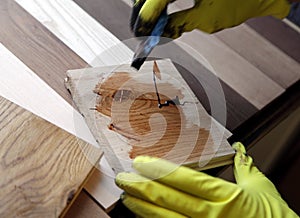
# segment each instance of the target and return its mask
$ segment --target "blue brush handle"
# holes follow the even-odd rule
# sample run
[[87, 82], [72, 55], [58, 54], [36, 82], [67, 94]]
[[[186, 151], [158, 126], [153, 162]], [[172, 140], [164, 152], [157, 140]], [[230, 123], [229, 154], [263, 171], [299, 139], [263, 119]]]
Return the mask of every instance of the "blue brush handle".
[[150, 53], [156, 45], [158, 45], [160, 38], [164, 31], [164, 29], [168, 21], [168, 17], [167, 10], [166, 8], [161, 14], [153, 30], [152, 31], [150, 36], [145, 40], [140, 43], [134, 55], [133, 60], [131, 66], [135, 67], [138, 70], [144, 62]]

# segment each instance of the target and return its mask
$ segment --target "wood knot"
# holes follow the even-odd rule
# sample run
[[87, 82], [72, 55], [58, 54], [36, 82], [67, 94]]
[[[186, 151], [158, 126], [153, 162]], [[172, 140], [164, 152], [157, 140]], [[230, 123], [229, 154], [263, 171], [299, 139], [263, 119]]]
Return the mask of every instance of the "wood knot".
[[74, 191], [76, 190], [71, 190], [68, 194], [67, 200], [67, 204], [68, 204], [72, 201], [74, 197], [76, 192]]

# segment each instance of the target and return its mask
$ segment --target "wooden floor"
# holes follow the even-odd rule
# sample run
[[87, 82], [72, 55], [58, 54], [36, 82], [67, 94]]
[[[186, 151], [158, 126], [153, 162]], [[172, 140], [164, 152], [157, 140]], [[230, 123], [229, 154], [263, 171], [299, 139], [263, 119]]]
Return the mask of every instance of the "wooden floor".
[[[289, 27], [286, 23], [269, 17], [250, 20], [241, 26], [209, 36], [197, 31], [186, 34], [180, 39], [155, 49], [152, 56], [162, 58], [170, 58], [207, 111], [230, 131], [235, 133], [247, 121], [252, 118], [282, 95], [300, 80], [300, 37], [298, 32]], [[72, 99], [64, 85], [64, 79], [68, 70], [89, 67], [126, 63], [131, 60], [134, 49], [137, 43], [129, 29], [130, 1], [126, 0], [121, 1], [87, 0], [1, 0], [0, 5], [0, 43], [58, 94], [68, 105], [72, 105]], [[86, 188], [93, 197], [85, 192], [78, 198], [78, 202], [84, 202], [99, 213], [101, 209], [98, 204], [107, 210], [113, 202], [102, 198], [116, 199], [120, 191], [112, 188], [112, 197], [108, 193], [101, 195], [94, 183]], [[69, 215], [83, 217], [87, 214], [71, 212], [79, 208], [74, 205]], [[106, 183], [113, 183], [113, 178], [106, 178]], [[94, 178], [103, 178], [99, 172]], [[58, 122], [53, 117], [52, 124]], [[67, 111], [68, 116], [74, 112]], [[59, 126], [64, 128], [63, 123]]]

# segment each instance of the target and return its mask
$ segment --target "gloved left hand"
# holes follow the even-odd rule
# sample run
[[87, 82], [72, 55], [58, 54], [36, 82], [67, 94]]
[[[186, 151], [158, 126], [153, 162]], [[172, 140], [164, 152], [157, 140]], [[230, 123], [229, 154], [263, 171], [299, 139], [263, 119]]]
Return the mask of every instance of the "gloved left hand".
[[238, 217], [249, 218], [283, 218], [299, 217], [288, 206], [277, 191], [275, 187], [253, 164], [252, 158], [246, 154], [244, 146], [240, 143], [235, 143], [234, 147], [237, 151], [234, 160], [234, 172], [237, 184], [226, 181], [222, 179], [213, 177], [203, 173], [156, 158], [139, 156], [135, 159], [133, 165], [140, 175], [133, 173], [121, 173], [116, 176], [116, 184], [126, 191], [122, 198], [125, 205], [140, 217], [170, 217], [174, 218], [189, 217], [206, 217], [215, 218], [219, 217], [226, 218]]

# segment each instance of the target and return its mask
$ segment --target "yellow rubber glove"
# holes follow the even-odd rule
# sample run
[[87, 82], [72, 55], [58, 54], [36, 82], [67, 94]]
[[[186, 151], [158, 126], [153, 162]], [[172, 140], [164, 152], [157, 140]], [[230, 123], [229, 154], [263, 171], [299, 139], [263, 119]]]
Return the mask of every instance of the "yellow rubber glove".
[[208, 217], [212, 218], [219, 217], [226, 218], [241, 217], [245, 218], [249, 217], [258, 218], [282, 218], [299, 217], [288, 206], [277, 191], [275, 187], [253, 164], [252, 158], [246, 155], [244, 146], [240, 143], [235, 143], [234, 146], [237, 152], [234, 159], [234, 172], [237, 184], [231, 183], [219, 178], [212, 177], [204, 173], [195, 171], [185, 167], [180, 167], [172, 163], [161, 159], [143, 156], [137, 157], [134, 161], [133, 166], [141, 174], [129, 173], [121, 173], [116, 176], [116, 184], [125, 191], [122, 197], [124, 204], [137, 215], [141, 217], [170, 217], [174, 218], [189, 217]]
[[[290, 9], [290, 5], [287, 0], [196, 0], [193, 8], [171, 14], [163, 35], [164, 37], [175, 38], [179, 37], [184, 32], [192, 31], [194, 29], [198, 29], [208, 33], [212, 33], [231, 27], [238, 25], [253, 17], [265, 16], [269, 15], [281, 19], [287, 16]], [[135, 0], [131, 16], [131, 28], [136, 36], [146, 36], [150, 34], [159, 16], [169, 3], [173, 2], [175, 0]]]

